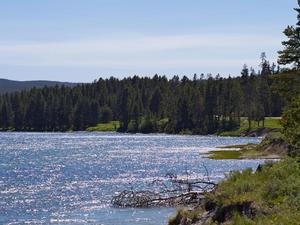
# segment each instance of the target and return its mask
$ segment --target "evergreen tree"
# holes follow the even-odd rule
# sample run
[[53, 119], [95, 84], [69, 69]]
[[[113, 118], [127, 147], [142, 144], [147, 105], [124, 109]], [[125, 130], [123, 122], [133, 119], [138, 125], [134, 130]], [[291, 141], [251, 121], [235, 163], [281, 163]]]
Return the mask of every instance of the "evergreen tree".
[[105, 106], [101, 108], [100, 111], [100, 122], [105, 123], [107, 123], [111, 121], [112, 119], [112, 110], [107, 106]]
[[0, 122], [1, 128], [5, 130], [7, 129], [9, 125], [8, 112], [6, 104], [4, 103], [1, 108], [1, 113]]
[[[284, 49], [278, 52], [279, 54], [279, 58], [278, 63], [282, 65], [285, 65], [292, 64], [293, 68], [299, 70], [300, 68], [300, 8], [295, 8], [295, 11], [298, 13], [297, 18], [297, 24], [294, 26], [288, 26], [284, 31], [284, 33], [288, 40], [281, 42], [284, 47]], [[300, 0], [298, 0], [298, 4], [300, 7]]]
[[156, 115], [158, 115], [159, 114], [161, 105], [162, 97], [159, 89], [156, 89], [156, 90], [153, 95], [150, 102], [150, 108], [151, 112], [155, 114]]
[[214, 77], [210, 74], [206, 80], [202, 74], [199, 80], [196, 76], [191, 80], [186, 77], [180, 80], [178, 75], [169, 80], [164, 76], [156, 76], [152, 78], [136, 77], [119, 80], [115, 78], [102, 79], [90, 84], [81, 84], [75, 87], [47, 87], [39, 89], [34, 89], [17, 93], [0, 95], [0, 128], [4, 130], [11, 129], [29, 131], [33, 130], [46, 131], [84, 130], [88, 127], [96, 125], [99, 121], [108, 122], [112, 119], [121, 121], [121, 132], [129, 131], [158, 132], [178, 133], [185, 129], [197, 134], [212, 134], [219, 131], [233, 129], [238, 126], [241, 117], [248, 117], [249, 121], [261, 119], [261, 115], [270, 116], [279, 116], [284, 105], [282, 98], [270, 91], [271, 85], [278, 83], [279, 89], [288, 91], [290, 97], [294, 97], [299, 91], [296, 85], [300, 76], [297, 74], [290, 79], [288, 84], [280, 85], [282, 79], [273, 79], [273, 75], [260, 76], [252, 71], [250, 76], [248, 67], [244, 66], [241, 77], [229, 78]]
[[300, 150], [300, 98], [293, 100], [290, 106], [284, 111], [282, 119], [283, 131], [285, 138], [288, 142], [288, 143], [294, 147], [298, 150]]
[[[100, 107], [98, 102], [94, 100], [92, 102], [91, 100], [90, 107], [89, 124], [87, 125], [91, 126], [94, 126], [98, 124], [100, 119]], [[108, 114], [105, 115], [101, 118], [106, 122], [108, 122], [112, 119], [111, 110], [107, 109], [108, 112], [109, 110]], [[102, 112], [102, 116], [103, 116], [103, 110]], [[105, 114], [105, 111], [104, 113]]]

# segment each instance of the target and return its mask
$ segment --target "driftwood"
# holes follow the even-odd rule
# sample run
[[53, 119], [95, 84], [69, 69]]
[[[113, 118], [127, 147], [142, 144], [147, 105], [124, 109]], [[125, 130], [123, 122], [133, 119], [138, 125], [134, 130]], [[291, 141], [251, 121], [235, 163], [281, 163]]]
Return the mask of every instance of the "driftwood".
[[208, 171], [206, 169], [207, 177], [200, 179], [190, 179], [188, 172], [186, 178], [180, 179], [174, 174], [170, 173], [166, 175], [166, 179], [161, 180], [157, 179], [152, 182], [152, 185], [158, 186], [159, 191], [154, 191], [140, 190], [142, 191], [125, 190], [113, 197], [111, 202], [114, 207], [120, 207], [124, 208], [128, 207], [139, 208], [153, 207], [164, 206], [176, 206], [185, 205], [198, 204], [202, 202], [204, 198], [204, 193], [211, 191], [215, 188], [216, 184], [210, 180], [208, 175]]
[[161, 196], [159, 193], [151, 193], [147, 191], [123, 191], [112, 199], [112, 203], [114, 207], [120, 207], [124, 208], [128, 207], [139, 208], [156, 207], [161, 206], [176, 206], [190, 204], [196, 204], [200, 202], [204, 198], [203, 193], [195, 192], [191, 192], [183, 193], [179, 195], [170, 196], [166, 197]]

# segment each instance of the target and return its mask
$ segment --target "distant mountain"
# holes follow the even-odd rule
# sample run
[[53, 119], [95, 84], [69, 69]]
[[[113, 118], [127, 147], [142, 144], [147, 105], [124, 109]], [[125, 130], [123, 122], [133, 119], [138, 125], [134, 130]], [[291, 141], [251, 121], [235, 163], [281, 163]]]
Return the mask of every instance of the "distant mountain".
[[19, 91], [26, 90], [30, 89], [34, 87], [39, 88], [43, 88], [41, 87], [47, 86], [49, 87], [57, 85], [62, 86], [62, 85], [70, 87], [76, 86], [78, 84], [76, 83], [63, 82], [53, 81], [46, 81], [42, 80], [32, 81], [17, 81], [5, 79], [0, 79], [0, 94], [7, 93], [9, 93]]

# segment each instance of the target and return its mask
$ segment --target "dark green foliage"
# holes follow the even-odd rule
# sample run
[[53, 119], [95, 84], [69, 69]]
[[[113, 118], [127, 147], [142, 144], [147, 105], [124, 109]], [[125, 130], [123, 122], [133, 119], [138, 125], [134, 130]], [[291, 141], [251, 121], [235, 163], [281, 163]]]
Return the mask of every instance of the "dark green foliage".
[[105, 107], [103, 107], [100, 115], [100, 109], [98, 101], [92, 100], [90, 104], [90, 110], [89, 115], [90, 113], [89, 125], [90, 123], [92, 127], [93, 126], [97, 125], [99, 121], [99, 116], [100, 118], [100, 122], [106, 123], [110, 122], [112, 118], [111, 111], [109, 108]]
[[275, 94], [277, 93], [277, 97], [279, 94], [288, 104], [292, 102], [294, 98], [299, 98], [300, 96], [300, 71], [287, 71], [282, 73], [281, 73], [274, 76], [273, 79], [272, 89]]
[[142, 133], [151, 133], [155, 131], [155, 125], [153, 121], [147, 116], [144, 118], [143, 118], [139, 127], [139, 131]]
[[105, 123], [107, 123], [111, 121], [113, 117], [112, 110], [107, 106], [105, 106], [101, 108], [100, 113], [100, 122]]
[[290, 106], [284, 111], [282, 119], [283, 131], [283, 132], [288, 143], [297, 149], [300, 150], [300, 98], [298, 98], [293, 101]]
[[[285, 36], [289, 39], [287, 40], [282, 42], [284, 48], [283, 50], [278, 52], [279, 54], [279, 58], [278, 63], [284, 65], [292, 64], [294, 69], [299, 70], [300, 68], [300, 9], [296, 8], [295, 10], [298, 14], [297, 18], [298, 20], [296, 26], [288, 26], [284, 31]], [[300, 1], [298, 1], [298, 5], [300, 6]]]
[[276, 76], [274, 82], [273, 86], [273, 90], [278, 92], [285, 100], [287, 104], [283, 114], [282, 119], [283, 133], [285, 137], [285, 140], [299, 152], [300, 146], [300, 75], [299, 71], [288, 71]]
[[131, 120], [128, 125], [127, 130], [127, 132], [132, 133], [137, 133], [138, 131], [138, 121], [134, 120]]
[[160, 92], [158, 88], [154, 93], [151, 99], [150, 104], [150, 109], [153, 113], [157, 115], [158, 114], [160, 113], [160, 109], [161, 105], [162, 97]]
[[53, 131], [84, 130], [89, 127], [93, 127], [100, 123], [107, 123], [112, 120], [121, 121], [118, 131], [127, 132], [140, 132], [145, 133], [154, 132], [208, 134], [235, 129], [240, 125], [240, 117], [249, 116], [250, 120], [260, 121], [266, 116], [279, 116], [283, 105], [281, 100], [270, 92], [274, 74], [266, 75], [255, 74], [249, 75], [245, 66], [241, 77], [233, 78], [222, 78], [218, 76], [214, 78], [210, 76], [206, 79], [195, 76], [193, 81], [184, 76], [181, 80], [176, 76], [169, 80], [164, 76], [156, 75], [152, 78], [141, 78], [136, 76], [119, 80], [115, 78], [102, 79], [90, 84], [82, 84], [75, 87], [56, 86], [39, 89], [34, 88], [29, 91], [17, 92], [0, 96], [0, 126], [2, 130], [35, 131]]

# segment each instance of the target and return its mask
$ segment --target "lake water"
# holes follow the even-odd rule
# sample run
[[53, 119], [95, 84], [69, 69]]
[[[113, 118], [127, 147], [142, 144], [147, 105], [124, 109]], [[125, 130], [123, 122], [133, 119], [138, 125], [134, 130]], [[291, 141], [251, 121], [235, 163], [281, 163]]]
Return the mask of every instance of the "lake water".
[[115, 225], [155, 225], [166, 224], [168, 217], [174, 213], [175, 209], [115, 209], [110, 206], [110, 200], [116, 192], [134, 187], [138, 189], [150, 188], [149, 184], [153, 179], [162, 178], [169, 172], [184, 175], [187, 169], [193, 176], [202, 177], [205, 173], [204, 165], [209, 171], [212, 178], [216, 180], [222, 179], [225, 173], [250, 167], [255, 169], [262, 160], [224, 160], [218, 161], [207, 159], [199, 154], [215, 148], [219, 146], [260, 142], [260, 138], [241, 138], [205, 136], [155, 135], [135, 135], [111, 133], [93, 133], [79, 132], [77, 133], [0, 133], [0, 224], [92, 224]]

